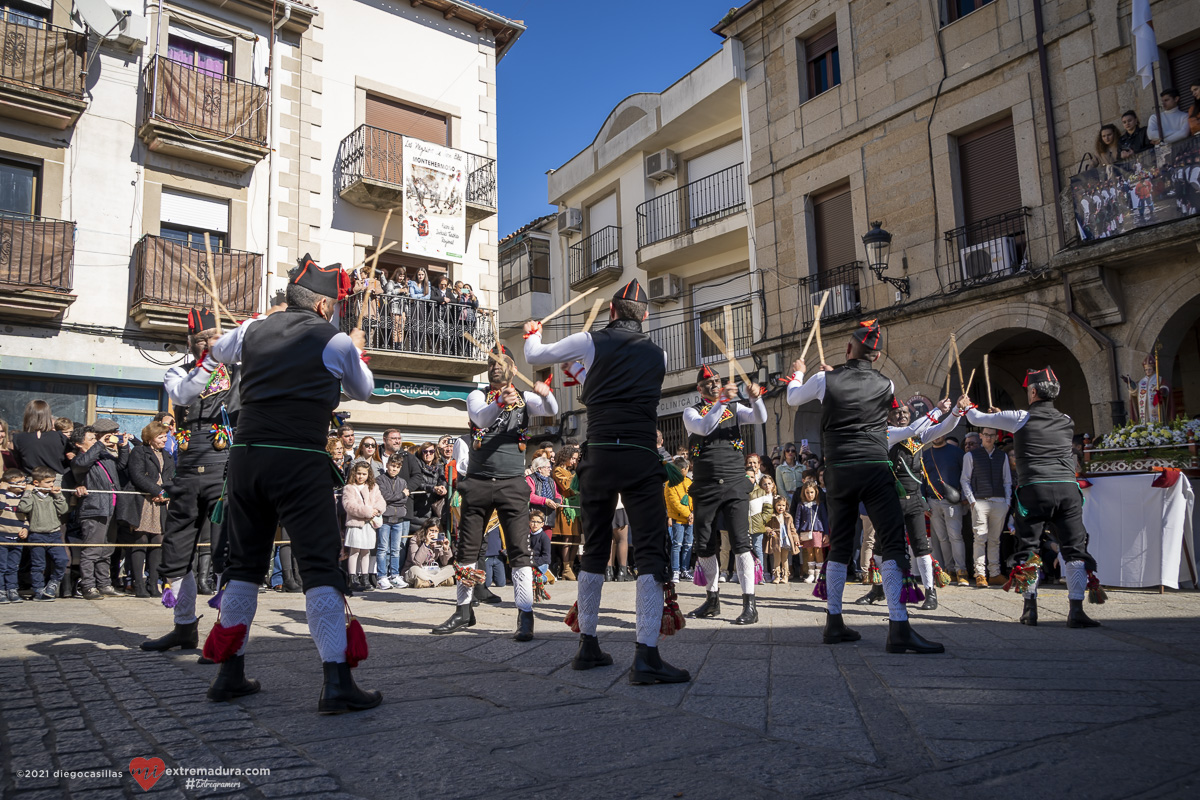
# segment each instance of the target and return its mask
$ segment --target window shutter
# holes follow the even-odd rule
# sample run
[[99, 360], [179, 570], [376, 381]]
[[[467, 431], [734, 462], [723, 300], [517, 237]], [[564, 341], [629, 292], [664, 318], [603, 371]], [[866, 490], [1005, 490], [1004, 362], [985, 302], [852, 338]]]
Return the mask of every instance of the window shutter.
[[1018, 209], [1022, 206], [1014, 135], [1011, 118], [959, 137], [959, 164], [961, 193], [963, 204], [963, 225], [971, 225], [987, 218]]
[[378, 96], [368, 94], [366, 98], [366, 125], [442, 145], [449, 145], [447, 117]]
[[857, 254], [850, 189], [846, 187], [814, 198], [813, 203], [818, 272], [825, 271], [850, 263], [857, 260]]
[[1180, 102], [1179, 107], [1186, 110], [1190, 108], [1194, 101], [1190, 89], [1193, 84], [1200, 83], [1200, 39], [1173, 49], [1169, 54], [1169, 66], [1173, 86], [1180, 94]]
[[228, 201], [164, 189], [162, 193], [160, 219], [162, 223], [213, 232], [229, 233], [229, 205]]
[[837, 31], [835, 26], [819, 34], [809, 38], [805, 43], [805, 50], [806, 58], [810, 61], [827, 52], [837, 46]]

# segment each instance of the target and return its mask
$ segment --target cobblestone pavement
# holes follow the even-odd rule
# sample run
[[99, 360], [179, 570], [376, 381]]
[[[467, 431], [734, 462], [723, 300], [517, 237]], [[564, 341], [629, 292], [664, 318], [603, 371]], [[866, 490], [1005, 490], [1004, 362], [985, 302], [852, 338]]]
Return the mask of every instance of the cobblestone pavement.
[[[559, 582], [537, 612], [538, 640], [523, 645], [512, 641], [511, 588], [499, 590], [506, 603], [478, 610], [479, 626], [444, 638], [427, 632], [452, 612], [452, 589], [377, 591], [351, 601], [370, 637], [371, 658], [354, 671], [359, 684], [384, 691], [385, 703], [374, 711], [329, 718], [315, 714], [321, 667], [305, 629], [302, 595], [263, 594], [247, 655], [248, 673], [263, 683], [261, 694], [218, 706], [202, 696], [215, 668], [196, 664], [196, 653], [142, 654], [135, 643], [166, 631], [170, 615], [153, 600], [68, 601], [0, 607], [0, 795], [6, 798], [231, 797], [270, 798], [608, 798], [977, 797], [1193, 798], [1200, 792], [1200, 738], [1195, 713], [1200, 697], [1200, 594], [1112, 591], [1107, 605], [1087, 607], [1105, 626], [1094, 630], [1067, 630], [1062, 587], [1044, 589], [1039, 628], [1018, 626], [1019, 598], [997, 590], [945, 588], [941, 610], [913, 617], [919, 631], [947, 646], [946, 656], [894, 656], [883, 653], [887, 609], [848, 606], [846, 618], [864, 634], [859, 644], [828, 647], [818, 643], [823, 611], [804, 584], [759, 587], [760, 625], [733, 628], [736, 587], [725, 586], [725, 619], [695, 621], [661, 647], [668, 660], [693, 672], [692, 684], [633, 688], [624, 679], [633, 648], [633, 583], [606, 585], [600, 634], [616, 665], [581, 673], [569, 669], [576, 639], [560, 621], [574, 599], [574, 584]], [[162, 776], [145, 792], [130, 773], [135, 758], [162, 758], [167, 768], [269, 770], [269, 775]], [[685, 611], [699, 604], [701, 589], [688, 585], [680, 602]], [[100, 772], [99, 777], [55, 777], [54, 770]], [[866, 590], [851, 585], [848, 600]], [[216, 619], [208, 610], [202, 632]]]

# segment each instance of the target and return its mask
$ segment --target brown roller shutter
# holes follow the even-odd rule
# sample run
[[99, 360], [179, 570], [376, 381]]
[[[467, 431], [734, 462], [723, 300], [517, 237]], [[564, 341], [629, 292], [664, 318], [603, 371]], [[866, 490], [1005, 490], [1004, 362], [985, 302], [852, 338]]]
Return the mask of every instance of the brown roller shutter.
[[850, 187], [845, 187], [814, 198], [813, 204], [818, 268], [819, 273], [853, 262], [857, 259], [854, 232]]
[[447, 120], [445, 116], [413, 107], [390, 99], [368, 94], [366, 98], [366, 124], [373, 127], [443, 145], [449, 145]]
[[811, 37], [805, 41], [805, 53], [808, 60], [811, 60], [838, 46], [836, 27], [831, 27], [821, 33]]
[[1014, 134], [1010, 117], [976, 131], [959, 137], [959, 168], [964, 217], [963, 224], [970, 225], [990, 217], [1015, 210], [1022, 206]]
[[1180, 108], [1190, 109], [1194, 101], [1190, 88], [1193, 84], [1200, 84], [1200, 39], [1170, 50], [1169, 57], [1170, 74], [1173, 86], [1180, 94]]

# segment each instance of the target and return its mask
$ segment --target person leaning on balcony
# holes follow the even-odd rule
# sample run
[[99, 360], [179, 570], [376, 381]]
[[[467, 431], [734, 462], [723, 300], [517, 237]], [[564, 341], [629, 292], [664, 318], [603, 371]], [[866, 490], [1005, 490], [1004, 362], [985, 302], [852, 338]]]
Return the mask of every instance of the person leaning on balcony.
[[392, 279], [386, 282], [385, 289], [392, 318], [392, 333], [391, 338], [393, 348], [400, 349], [404, 339], [407, 316], [407, 299], [409, 295], [409, 285], [403, 267], [398, 267], [394, 270]]
[[1104, 124], [1099, 131], [1095, 143], [1096, 158], [1100, 165], [1112, 165], [1120, 161], [1119, 138], [1117, 128], [1112, 124]]
[[1150, 148], [1151, 144], [1145, 127], [1141, 126], [1139, 118], [1136, 112], [1128, 109], [1121, 117], [1123, 131], [1119, 139], [1119, 149], [1121, 158], [1126, 159], [1130, 158], [1138, 153]]
[[1148, 137], [1153, 144], [1165, 143], [1174, 143], [1186, 139], [1190, 134], [1188, 114], [1178, 107], [1179, 101], [1179, 92], [1172, 88], [1165, 88], [1160, 95], [1160, 100], [1162, 108], [1161, 114], [1151, 115], [1148, 126]]
[[1190, 90], [1193, 97], [1193, 102], [1188, 112], [1188, 118], [1190, 135], [1194, 136], [1200, 133], [1200, 81], [1191, 83]]

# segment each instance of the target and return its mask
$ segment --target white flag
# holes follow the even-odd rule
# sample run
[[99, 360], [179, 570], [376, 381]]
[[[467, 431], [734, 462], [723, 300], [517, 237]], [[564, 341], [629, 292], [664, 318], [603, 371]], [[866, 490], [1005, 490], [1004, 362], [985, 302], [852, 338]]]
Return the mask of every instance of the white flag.
[[1132, 11], [1132, 31], [1134, 38], [1136, 74], [1142, 77], [1143, 89], [1151, 84], [1153, 75], [1153, 66], [1158, 60], [1158, 51], [1156, 37], [1152, 24], [1149, 0], [1133, 0]]

